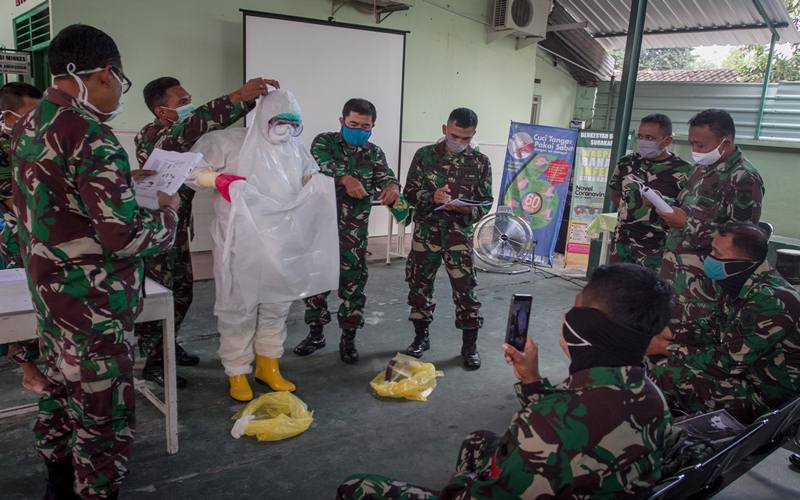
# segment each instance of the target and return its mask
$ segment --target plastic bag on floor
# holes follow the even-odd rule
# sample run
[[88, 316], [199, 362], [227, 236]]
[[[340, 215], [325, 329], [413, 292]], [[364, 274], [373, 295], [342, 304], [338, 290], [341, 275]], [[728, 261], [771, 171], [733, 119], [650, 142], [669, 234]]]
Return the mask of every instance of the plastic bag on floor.
[[288, 392], [271, 392], [263, 395], [251, 401], [238, 413], [232, 418], [236, 421], [231, 431], [231, 436], [237, 439], [243, 435], [254, 436], [260, 441], [278, 441], [296, 436], [306, 431], [313, 421], [313, 412], [309, 411], [305, 403], [296, 396]]
[[369, 384], [379, 396], [391, 398], [402, 398], [419, 401], [426, 401], [428, 396], [432, 393], [437, 384], [436, 377], [444, 376], [443, 371], [437, 371], [432, 363], [425, 363], [405, 354], [397, 353], [388, 363], [386, 369], [376, 375]]

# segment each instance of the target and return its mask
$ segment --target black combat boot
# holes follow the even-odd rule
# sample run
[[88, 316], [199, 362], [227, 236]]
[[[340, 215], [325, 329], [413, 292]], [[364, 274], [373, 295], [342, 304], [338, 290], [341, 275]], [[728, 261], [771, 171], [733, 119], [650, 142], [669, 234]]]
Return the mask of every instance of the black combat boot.
[[48, 474], [45, 494], [42, 500], [79, 500], [79, 496], [75, 493], [73, 488], [74, 476], [74, 471], [71, 459], [61, 463], [51, 462], [45, 462]]
[[176, 342], [175, 347], [175, 352], [176, 364], [179, 366], [194, 366], [198, 365], [200, 361], [199, 357], [193, 354], [187, 352], [181, 345]]
[[421, 358], [424, 352], [430, 349], [429, 332], [428, 328], [429, 324], [428, 322], [420, 320], [415, 320], [413, 321], [415, 332], [415, 338], [406, 350], [406, 354], [407, 354], [416, 358]]
[[355, 344], [356, 330], [344, 329], [346, 330], [342, 330], [342, 335], [340, 340], [339, 349], [340, 357], [343, 362], [349, 364], [353, 364], [357, 363], [359, 356]]
[[478, 329], [464, 329], [462, 335], [462, 346], [461, 353], [465, 367], [469, 370], [475, 370], [481, 367], [481, 363], [480, 355], [477, 351], [476, 341], [478, 333]]
[[313, 325], [315, 326], [310, 326], [308, 335], [294, 348], [294, 353], [299, 356], [307, 356], [320, 349], [325, 347], [326, 343], [323, 332], [323, 326], [319, 325]]
[[[155, 355], [148, 358], [142, 371], [142, 379], [153, 382], [162, 387], [164, 387], [163, 357], [160, 355]], [[186, 387], [187, 381], [184, 377], [176, 376], [176, 386], [178, 389], [182, 389]]]

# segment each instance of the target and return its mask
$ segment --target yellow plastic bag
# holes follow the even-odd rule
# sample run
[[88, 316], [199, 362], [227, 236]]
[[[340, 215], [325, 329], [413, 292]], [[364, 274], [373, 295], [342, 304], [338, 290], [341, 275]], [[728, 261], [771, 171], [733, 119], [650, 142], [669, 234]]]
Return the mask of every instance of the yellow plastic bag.
[[232, 418], [235, 422], [230, 434], [237, 439], [243, 435], [254, 436], [260, 441], [278, 441], [299, 435], [308, 429], [313, 421], [313, 413], [308, 410], [306, 404], [296, 396], [288, 392], [273, 392], [262, 395], [250, 402]]
[[391, 398], [402, 398], [419, 401], [427, 401], [427, 397], [431, 394], [437, 384], [436, 377], [444, 376], [443, 372], [437, 371], [432, 363], [425, 363], [405, 354], [397, 353], [387, 365], [386, 369], [376, 375], [369, 384], [379, 396]]

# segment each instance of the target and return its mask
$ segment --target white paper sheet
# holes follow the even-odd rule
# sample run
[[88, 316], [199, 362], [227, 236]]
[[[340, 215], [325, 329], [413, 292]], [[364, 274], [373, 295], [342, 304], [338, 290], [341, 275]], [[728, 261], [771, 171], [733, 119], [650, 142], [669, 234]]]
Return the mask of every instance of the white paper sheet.
[[142, 169], [157, 171], [156, 175], [143, 178], [135, 183], [136, 198], [139, 205], [145, 208], [159, 209], [157, 193], [160, 191], [173, 196], [204, 157], [199, 153], [179, 153], [155, 148], [151, 154]]
[[0, 283], [5, 283], [25, 281], [27, 280], [27, 278], [25, 270], [20, 268], [15, 268], [17, 269], [0, 270]]

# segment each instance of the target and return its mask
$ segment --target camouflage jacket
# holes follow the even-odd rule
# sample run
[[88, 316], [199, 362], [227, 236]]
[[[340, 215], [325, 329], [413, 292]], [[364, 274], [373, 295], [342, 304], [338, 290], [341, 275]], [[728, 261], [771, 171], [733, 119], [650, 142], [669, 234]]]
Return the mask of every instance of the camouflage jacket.
[[490, 211], [490, 206], [475, 207], [467, 214], [446, 210], [434, 211], [438, 205], [433, 202], [433, 195], [436, 190], [446, 185], [450, 187], [450, 195], [453, 199], [462, 198], [474, 200], [493, 200], [492, 191], [492, 179], [490, 162], [487, 156], [468, 147], [460, 154], [452, 155], [447, 152], [446, 143], [442, 143], [426, 146], [417, 150], [411, 163], [404, 190], [404, 196], [414, 208], [414, 222], [435, 225], [442, 221], [452, 222], [461, 227], [470, 227]]
[[666, 437], [671, 430], [671, 417], [662, 394], [648, 378], [642, 367], [596, 367], [574, 373], [559, 385], [553, 386], [546, 380], [532, 384], [516, 384], [517, 396], [524, 408], [515, 415], [496, 452], [491, 469], [477, 474], [456, 475], [445, 490], [449, 492], [462, 491], [451, 498], [466, 499], [512, 498], [540, 499], [551, 498], [619, 498], [640, 496], [660, 479], [662, 454]]
[[[11, 137], [4, 132], [0, 132], [0, 202], [12, 198], [12, 177], [10, 155]], [[5, 211], [7, 207], [3, 206], [0, 206], [0, 210]]]
[[[188, 152], [199, 138], [204, 134], [208, 132], [228, 127], [240, 119], [254, 107], [254, 103], [232, 103], [228, 95], [213, 100], [195, 109], [184, 121], [170, 125], [163, 125], [157, 121], [145, 125], [135, 138], [136, 155], [139, 166], [143, 167], [154, 148], [178, 152]], [[174, 247], [179, 248], [187, 243], [189, 225], [191, 220], [192, 201], [196, 192], [187, 186], [182, 186], [179, 192], [181, 199], [181, 207], [179, 211], [179, 226], [178, 235]]]
[[369, 208], [373, 197], [377, 196], [386, 186], [393, 183], [399, 185], [394, 173], [387, 163], [385, 155], [381, 148], [371, 142], [367, 142], [360, 146], [351, 146], [346, 143], [339, 132], [329, 132], [320, 134], [315, 138], [311, 146], [311, 153], [320, 168], [320, 172], [334, 178], [336, 182], [336, 192], [337, 200], [340, 204], [347, 197], [345, 188], [337, 182], [339, 178], [345, 176], [352, 176], [359, 181], [370, 196], [357, 200], [349, 199], [355, 205], [363, 205]]
[[669, 348], [669, 365], [686, 367], [696, 380], [706, 380], [715, 387], [713, 398], [703, 394], [705, 383], [684, 388], [704, 401], [709, 410], [724, 408], [735, 399], [746, 399], [749, 407], [735, 415], [746, 423], [796, 397], [800, 390], [800, 294], [765, 261], [760, 265], [735, 297], [725, 294], [717, 287], [720, 299], [721, 315], [715, 341], [711, 345], [700, 347], [672, 344]]
[[650, 188], [659, 192], [665, 199], [674, 200], [687, 184], [694, 167], [673, 153], [663, 161], [656, 161], [643, 158], [637, 152], [620, 159], [608, 184], [611, 188], [621, 193], [622, 198], [619, 207], [615, 241], [624, 243], [648, 253], [656, 253], [662, 250], [670, 228], [660, 217], [653, 208], [644, 204], [638, 185], [627, 177], [631, 175], [643, 181]]
[[[14, 166], [13, 198], [19, 221], [19, 239], [35, 307], [40, 315], [55, 319], [64, 318], [64, 326], [73, 330], [101, 322], [107, 318], [116, 318], [131, 326], [140, 309], [143, 268], [141, 257], [157, 254], [173, 246], [178, 214], [171, 208], [155, 211], [140, 209], [136, 203], [127, 155], [110, 128], [79, 108], [72, 97], [56, 88], [49, 88], [38, 108], [26, 116], [21, 126], [17, 126], [12, 144], [12, 162]], [[65, 305], [65, 296], [88, 306], [86, 311], [76, 310]]]
[[719, 225], [731, 221], [750, 221], [757, 224], [760, 219], [764, 189], [763, 181], [757, 170], [744, 156], [739, 147], [727, 161], [713, 166], [697, 166], [686, 187], [678, 196], [676, 202], [687, 214], [686, 224], [681, 228], [672, 228], [667, 239], [666, 249], [675, 252], [707, 253], [711, 247], [711, 242]]
[[16, 236], [17, 219], [14, 212], [10, 206], [12, 202], [12, 177], [10, 155], [11, 137], [0, 131], [0, 212], [3, 218], [4, 227], [0, 233], [0, 269], [17, 267], [21, 265], [19, 261], [19, 245]]

